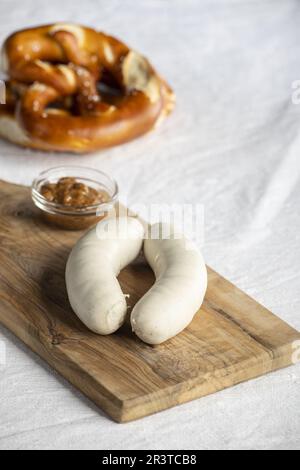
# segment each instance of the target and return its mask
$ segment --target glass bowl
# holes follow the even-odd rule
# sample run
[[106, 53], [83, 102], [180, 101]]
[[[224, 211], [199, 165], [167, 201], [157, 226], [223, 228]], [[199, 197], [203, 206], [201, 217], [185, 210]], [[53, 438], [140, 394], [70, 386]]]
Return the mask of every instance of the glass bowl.
[[[43, 172], [33, 181], [31, 195], [32, 193], [32, 199], [36, 207], [40, 210], [41, 214], [46, 221], [61, 228], [71, 230], [82, 230], [90, 227], [94, 225], [103, 218], [113, 209], [117, 202], [119, 193], [118, 186], [115, 180], [103, 172], [90, 168], [71, 166], [64, 166], [49, 169]], [[56, 184], [62, 178], [75, 178], [77, 183], [81, 183], [102, 193], [103, 192], [108, 195], [108, 201], [90, 205], [78, 206], [70, 206], [50, 201], [40, 192], [45, 184]]]

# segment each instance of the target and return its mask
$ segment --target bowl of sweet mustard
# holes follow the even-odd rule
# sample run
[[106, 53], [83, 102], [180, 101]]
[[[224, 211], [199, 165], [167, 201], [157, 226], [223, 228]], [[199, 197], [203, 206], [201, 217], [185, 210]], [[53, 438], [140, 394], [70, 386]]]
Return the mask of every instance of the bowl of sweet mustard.
[[60, 228], [71, 230], [82, 230], [90, 227], [94, 225], [114, 209], [118, 200], [119, 191], [116, 181], [104, 172], [90, 168], [70, 166], [63, 166], [49, 169], [43, 172], [33, 181], [31, 194], [34, 204], [39, 209], [42, 216], [45, 221]]

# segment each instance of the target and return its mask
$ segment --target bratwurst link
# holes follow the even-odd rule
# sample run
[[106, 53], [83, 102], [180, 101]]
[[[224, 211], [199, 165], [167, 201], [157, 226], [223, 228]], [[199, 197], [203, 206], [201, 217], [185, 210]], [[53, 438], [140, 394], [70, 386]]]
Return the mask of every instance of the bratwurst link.
[[8, 76], [6, 84], [6, 105], [0, 106], [0, 136], [23, 146], [45, 150], [64, 151], [84, 153], [109, 147], [129, 141], [151, 130], [161, 119], [173, 110], [175, 99], [173, 92], [163, 79], [158, 75], [147, 59], [118, 40], [105, 34], [92, 29], [72, 24], [55, 24], [16, 32], [6, 40], [2, 52], [4, 69]]

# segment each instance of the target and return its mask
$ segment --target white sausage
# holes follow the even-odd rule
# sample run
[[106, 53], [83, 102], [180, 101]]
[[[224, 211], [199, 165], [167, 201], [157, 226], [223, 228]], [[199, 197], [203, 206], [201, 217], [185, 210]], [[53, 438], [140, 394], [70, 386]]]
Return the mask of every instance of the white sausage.
[[[207, 270], [202, 256], [196, 246], [181, 235], [181, 239], [146, 239], [144, 243], [144, 254], [154, 273], [157, 280], [150, 290], [141, 298], [132, 311], [131, 320], [132, 329], [140, 339], [149, 344], [159, 344], [178, 334], [190, 323], [202, 304], [207, 288]], [[167, 233], [169, 229], [174, 235], [174, 230], [165, 224], [155, 224], [151, 229], [157, 232], [162, 230]]]
[[88, 328], [98, 334], [106, 335], [114, 332], [121, 326], [125, 319], [127, 311], [126, 300], [118, 281], [117, 277], [121, 270], [130, 263], [138, 256], [142, 246], [144, 234], [144, 230], [138, 219], [122, 217], [100, 222], [97, 227], [88, 232], [74, 247], [68, 259], [66, 270], [66, 284], [70, 303], [75, 313]]

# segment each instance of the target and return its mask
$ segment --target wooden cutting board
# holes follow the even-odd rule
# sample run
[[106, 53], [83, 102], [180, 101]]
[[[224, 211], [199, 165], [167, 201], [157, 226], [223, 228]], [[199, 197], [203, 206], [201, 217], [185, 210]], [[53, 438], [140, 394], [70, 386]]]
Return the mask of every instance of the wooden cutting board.
[[[203, 396], [292, 364], [293, 342], [300, 339], [300, 334], [209, 268], [209, 290], [203, 306], [191, 324], [184, 332], [160, 346], [152, 347], [145, 344], [132, 334], [128, 322], [114, 335], [104, 337], [93, 334], [74, 315], [68, 303], [64, 279], [65, 265], [69, 252], [81, 233], [67, 232], [49, 227], [41, 221], [30, 200], [30, 192], [28, 188], [0, 182], [0, 321], [27, 345], [118, 422], [130, 421]], [[149, 268], [141, 264], [136, 264], [123, 271], [119, 277], [124, 292], [130, 294], [130, 305], [134, 305], [153, 283], [153, 274]]]

